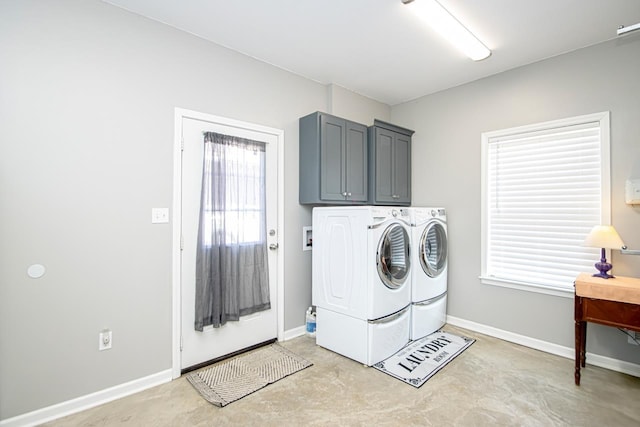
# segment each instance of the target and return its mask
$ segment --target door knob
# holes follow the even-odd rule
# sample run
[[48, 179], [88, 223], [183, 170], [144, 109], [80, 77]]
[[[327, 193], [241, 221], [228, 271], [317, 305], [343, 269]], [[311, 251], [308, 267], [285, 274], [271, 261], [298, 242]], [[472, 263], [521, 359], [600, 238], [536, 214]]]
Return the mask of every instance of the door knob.
[[273, 243], [269, 245], [269, 249], [271, 250], [275, 250], [280, 246], [277, 243]]

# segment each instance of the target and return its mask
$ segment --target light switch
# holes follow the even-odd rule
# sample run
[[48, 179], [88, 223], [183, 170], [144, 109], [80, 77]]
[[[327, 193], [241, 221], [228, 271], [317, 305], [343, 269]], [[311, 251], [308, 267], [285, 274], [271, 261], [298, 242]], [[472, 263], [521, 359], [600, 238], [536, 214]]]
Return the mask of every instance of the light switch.
[[153, 224], [164, 223], [168, 223], [169, 221], [169, 209], [167, 208], [152, 208], [152, 217], [151, 221]]

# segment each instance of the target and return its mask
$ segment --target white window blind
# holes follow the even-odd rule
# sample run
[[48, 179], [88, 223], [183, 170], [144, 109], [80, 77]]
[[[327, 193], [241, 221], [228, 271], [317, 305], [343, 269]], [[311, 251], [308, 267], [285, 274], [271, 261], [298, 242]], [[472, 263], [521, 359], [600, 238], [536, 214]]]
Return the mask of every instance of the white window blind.
[[[595, 262], [599, 259], [599, 250], [582, 246], [584, 239], [594, 225], [601, 224], [608, 215], [608, 202], [603, 204], [604, 196], [608, 199], [608, 171], [608, 114], [606, 125], [590, 116], [483, 135], [483, 198], [483, 279], [556, 290], [572, 290], [575, 278], [580, 272], [591, 271]], [[603, 130], [607, 132], [607, 137], [603, 139]]]

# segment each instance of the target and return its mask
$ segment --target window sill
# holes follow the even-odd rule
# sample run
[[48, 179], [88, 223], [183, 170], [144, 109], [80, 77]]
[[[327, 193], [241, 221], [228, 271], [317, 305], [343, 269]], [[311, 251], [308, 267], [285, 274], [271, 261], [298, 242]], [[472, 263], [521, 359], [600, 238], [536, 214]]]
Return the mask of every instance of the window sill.
[[531, 292], [568, 298], [574, 298], [574, 287], [569, 288], [549, 286], [538, 284], [536, 284], [499, 279], [492, 277], [479, 276], [480, 280], [482, 284], [514, 289]]

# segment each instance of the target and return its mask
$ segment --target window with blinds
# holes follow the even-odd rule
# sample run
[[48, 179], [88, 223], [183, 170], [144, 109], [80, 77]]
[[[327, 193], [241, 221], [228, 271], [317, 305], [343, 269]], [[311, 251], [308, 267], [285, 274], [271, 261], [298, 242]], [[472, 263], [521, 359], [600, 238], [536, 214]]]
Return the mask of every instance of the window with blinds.
[[580, 272], [591, 271], [599, 258], [599, 250], [582, 246], [584, 239], [594, 225], [609, 223], [609, 116], [608, 112], [482, 134], [482, 192], [483, 196], [482, 217], [482, 282], [526, 289], [533, 288], [551, 293], [562, 294], [573, 290], [573, 281]]

